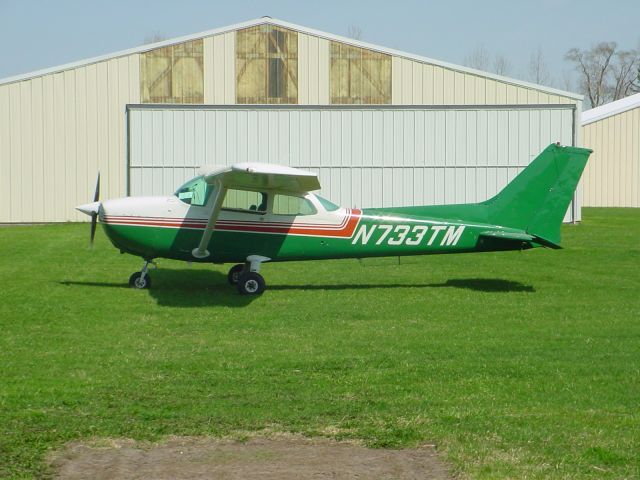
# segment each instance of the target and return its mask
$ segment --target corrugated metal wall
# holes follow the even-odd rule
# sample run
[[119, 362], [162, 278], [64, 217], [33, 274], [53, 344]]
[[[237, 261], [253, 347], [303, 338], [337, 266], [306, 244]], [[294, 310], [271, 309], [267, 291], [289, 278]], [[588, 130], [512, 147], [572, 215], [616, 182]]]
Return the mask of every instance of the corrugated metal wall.
[[236, 100], [235, 45], [235, 31], [204, 38], [204, 100], [205, 104], [217, 104], [221, 105], [230, 104], [235, 104]]
[[606, 207], [640, 207], [640, 108], [636, 108], [583, 126], [583, 142], [585, 147], [591, 148], [595, 151], [590, 158], [583, 179], [584, 195], [583, 206]]
[[[31, 222], [86, 221], [86, 216], [75, 211], [75, 206], [92, 198], [96, 172], [102, 172], [103, 198], [126, 195], [125, 130], [125, 105], [140, 102], [140, 52], [127, 52], [118, 57], [108, 58], [51, 72], [23, 80], [0, 84], [0, 192], [4, 200], [0, 205], [0, 222]], [[558, 104], [575, 103], [575, 99], [542, 92], [531, 86], [519, 85], [466, 72], [399, 56], [392, 56], [392, 103], [398, 105]], [[230, 105], [236, 102], [235, 31], [231, 30], [203, 37], [204, 74], [204, 102], [219, 105]], [[329, 101], [329, 37], [302, 32], [298, 33], [298, 100], [301, 105], [327, 105]], [[24, 187], [25, 178], [29, 183], [29, 188]], [[578, 103], [575, 115], [580, 115]]]
[[300, 33], [298, 35], [298, 53], [299, 57], [298, 74], [298, 100], [300, 105], [314, 105], [321, 104], [325, 105], [329, 104], [329, 41], [325, 39]]
[[482, 107], [325, 107], [321, 108], [285, 107], [184, 107], [166, 106], [132, 106], [128, 109], [129, 131], [130, 195], [160, 195], [172, 193], [177, 186], [195, 175], [199, 166], [204, 164], [223, 165], [239, 162], [260, 162], [284, 164], [318, 172], [323, 187], [322, 194], [341, 205], [361, 207], [477, 202], [491, 197], [511, 180], [547, 145], [557, 141], [569, 145], [573, 143], [574, 125], [574, 106]]
[[85, 219], [73, 208], [93, 198], [97, 170], [102, 172], [102, 198], [123, 196], [126, 177], [125, 142], [125, 104], [139, 101], [139, 55], [130, 55], [23, 81], [0, 86], [0, 191], [2, 198], [0, 205], [0, 222], [52, 222]]
[[549, 94], [533, 88], [511, 84], [479, 75], [446, 68], [401, 57], [393, 56], [392, 61], [392, 104], [399, 105], [433, 104], [438, 105], [478, 105], [531, 104], [577, 104], [575, 99]]

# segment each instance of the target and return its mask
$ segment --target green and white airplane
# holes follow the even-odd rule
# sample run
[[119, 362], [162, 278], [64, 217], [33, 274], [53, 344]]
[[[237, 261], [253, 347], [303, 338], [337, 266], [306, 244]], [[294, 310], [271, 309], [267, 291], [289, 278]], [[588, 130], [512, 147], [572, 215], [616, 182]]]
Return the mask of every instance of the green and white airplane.
[[495, 197], [481, 203], [446, 205], [358, 209], [342, 208], [311, 192], [320, 188], [317, 174], [288, 167], [255, 163], [243, 163], [216, 169], [203, 167], [202, 173], [179, 188], [174, 195], [163, 197], [130, 197], [99, 202], [99, 176], [94, 202], [76, 208], [92, 217], [91, 238], [93, 243], [97, 219], [101, 222], [109, 239], [122, 252], [142, 257], [145, 265], [128, 279], [131, 287], [142, 289], [150, 287], [149, 265], [155, 258], [167, 258], [191, 262], [238, 263], [228, 271], [229, 282], [236, 285], [240, 294], [261, 294], [265, 288], [265, 282], [259, 271], [262, 262], [290, 261], [518, 250], [540, 247], [560, 248], [560, 226], [591, 151], [587, 149], [551, 144]]

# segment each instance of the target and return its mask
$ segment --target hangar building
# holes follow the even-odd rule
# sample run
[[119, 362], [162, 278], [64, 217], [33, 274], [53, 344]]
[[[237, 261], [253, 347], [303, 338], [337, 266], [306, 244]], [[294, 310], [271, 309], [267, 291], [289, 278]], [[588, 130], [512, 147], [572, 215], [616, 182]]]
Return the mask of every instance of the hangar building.
[[582, 114], [583, 144], [594, 150], [583, 176], [584, 205], [598, 207], [640, 207], [640, 93], [587, 111]]
[[[342, 205], [360, 207], [481, 201], [496, 193], [552, 141], [575, 146], [580, 140], [581, 96], [358, 41], [267, 17], [1, 80], [0, 84], [0, 222], [51, 222], [87, 220], [73, 208], [92, 199], [97, 171], [102, 173], [102, 199], [141, 194], [169, 194], [201, 165], [256, 161], [290, 165], [319, 172], [323, 195]], [[579, 201], [574, 199], [566, 220], [580, 219]]]

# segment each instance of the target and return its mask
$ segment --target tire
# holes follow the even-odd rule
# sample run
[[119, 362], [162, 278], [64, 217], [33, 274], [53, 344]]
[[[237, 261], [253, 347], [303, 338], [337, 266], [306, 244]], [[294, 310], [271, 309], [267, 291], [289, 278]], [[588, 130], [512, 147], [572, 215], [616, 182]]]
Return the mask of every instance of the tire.
[[227, 280], [228, 278], [228, 283], [232, 285], [237, 285], [242, 272], [244, 269], [244, 264], [237, 264], [230, 269], [228, 273]]
[[259, 295], [263, 293], [266, 287], [264, 279], [261, 275], [255, 272], [248, 272], [241, 275], [239, 279], [237, 284], [237, 288], [239, 293], [245, 295]]
[[130, 276], [129, 281], [129, 287], [136, 289], [146, 289], [150, 288], [151, 284], [151, 279], [147, 272], [143, 280], [141, 272], [135, 272]]

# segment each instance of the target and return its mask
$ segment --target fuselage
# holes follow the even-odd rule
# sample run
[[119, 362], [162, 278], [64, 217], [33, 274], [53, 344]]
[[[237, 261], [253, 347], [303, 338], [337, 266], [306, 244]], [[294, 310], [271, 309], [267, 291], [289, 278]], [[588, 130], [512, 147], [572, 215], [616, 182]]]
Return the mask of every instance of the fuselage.
[[[487, 238], [484, 234], [496, 230], [504, 231], [505, 227], [467, 220], [456, 220], [448, 214], [446, 219], [428, 215], [428, 206], [417, 214], [401, 214], [398, 209], [350, 209], [337, 207], [312, 194], [303, 196], [313, 207], [308, 214], [286, 215], [274, 213], [271, 209], [263, 213], [236, 209], [221, 209], [207, 248], [211, 255], [201, 259], [194, 258], [192, 251], [199, 243], [207, 226], [211, 212], [210, 205], [196, 206], [184, 202], [176, 196], [124, 198], [103, 202], [99, 211], [99, 218], [109, 239], [121, 251], [149, 259], [158, 258], [217, 263], [244, 262], [248, 255], [260, 255], [274, 261], [282, 261], [456, 253], [493, 250], [510, 250], [531, 247], [498, 238]], [[443, 213], [433, 206], [433, 212], [437, 215]]]

